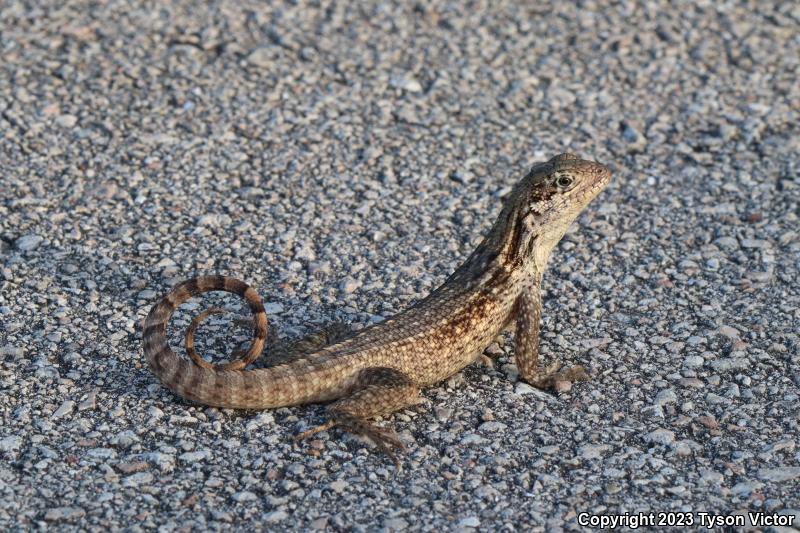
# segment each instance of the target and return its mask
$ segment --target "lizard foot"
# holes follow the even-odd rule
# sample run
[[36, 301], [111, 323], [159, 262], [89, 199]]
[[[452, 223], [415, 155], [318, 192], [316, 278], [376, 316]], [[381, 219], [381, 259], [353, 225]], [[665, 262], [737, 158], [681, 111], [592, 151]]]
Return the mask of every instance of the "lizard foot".
[[587, 381], [590, 379], [584, 367], [579, 365], [562, 369], [560, 363], [556, 362], [547, 367], [540, 375], [531, 381], [531, 385], [543, 390], [551, 390], [557, 392], [565, 392], [569, 390], [573, 382], [582, 381]]
[[481, 365], [486, 368], [492, 369], [495, 367], [493, 359], [485, 354], [481, 353], [476, 357], [475, 361]]
[[385, 415], [415, 404], [419, 399], [419, 388], [405, 375], [393, 369], [384, 367], [372, 367], [360, 371], [356, 377], [356, 383], [351, 391], [327, 408], [331, 420], [297, 436], [298, 440], [325, 430], [337, 425], [352, 433], [364, 436], [373, 442], [378, 449], [390, 457], [399, 471], [401, 466], [395, 452], [405, 450], [405, 446], [394, 431], [376, 426], [367, 420]]
[[379, 427], [361, 418], [347, 414], [336, 414], [334, 418], [320, 425], [303, 432], [293, 437], [295, 442], [305, 439], [316, 434], [327, 430], [335, 426], [340, 426], [352, 433], [369, 438], [376, 446], [381, 451], [391, 458], [398, 470], [401, 470], [401, 464], [396, 455], [394, 449], [402, 452], [406, 450], [405, 446], [393, 430]]
[[364, 419], [354, 416], [340, 413], [337, 417], [337, 423], [351, 432], [369, 438], [377, 447], [377, 448], [390, 457], [399, 471], [401, 468], [401, 464], [396, 455], [394, 449], [403, 452], [406, 450], [405, 446], [393, 430], [382, 428], [371, 423]]

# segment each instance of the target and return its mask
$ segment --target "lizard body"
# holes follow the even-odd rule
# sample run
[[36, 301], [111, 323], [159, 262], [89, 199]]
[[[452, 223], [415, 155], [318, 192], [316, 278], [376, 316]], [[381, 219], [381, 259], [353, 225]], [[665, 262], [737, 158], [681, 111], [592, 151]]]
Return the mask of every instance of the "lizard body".
[[[572, 222], [584, 208], [610, 181], [611, 172], [599, 163], [583, 160], [572, 154], [562, 154], [535, 166], [513, 188], [491, 230], [472, 254], [438, 289], [406, 310], [378, 324], [366, 328], [341, 341], [320, 348], [273, 367], [244, 370], [260, 353], [266, 340], [267, 320], [261, 300], [253, 289], [235, 278], [211, 275], [182, 282], [153, 307], [145, 321], [143, 333], [144, 352], [152, 370], [165, 386], [186, 399], [205, 405], [246, 409], [261, 409], [330, 401], [330, 421], [300, 436], [304, 437], [338, 424], [371, 438], [379, 447], [394, 457], [390, 447], [403, 448], [393, 432], [371, 425], [367, 419], [385, 415], [416, 403], [421, 388], [440, 382], [477, 359], [500, 332], [510, 325], [515, 328], [515, 356], [521, 379], [546, 388], [557, 375], [566, 380], [580, 376], [583, 369], [541, 372], [538, 363], [539, 322], [541, 305], [539, 287], [550, 253]], [[198, 321], [217, 310], [208, 310], [194, 321], [186, 340], [192, 361], [179, 358], [169, 347], [165, 328], [174, 309], [193, 296], [213, 290], [229, 291], [244, 298], [254, 315], [255, 337], [243, 360], [214, 367], [194, 354], [192, 335]]]

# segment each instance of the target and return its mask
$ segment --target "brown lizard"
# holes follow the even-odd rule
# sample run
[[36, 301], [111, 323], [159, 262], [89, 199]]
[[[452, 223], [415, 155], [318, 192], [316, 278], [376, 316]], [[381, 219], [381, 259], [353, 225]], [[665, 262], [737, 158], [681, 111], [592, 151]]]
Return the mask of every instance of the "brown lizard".
[[[329, 401], [329, 421], [297, 437], [302, 438], [337, 425], [366, 436], [396, 461], [392, 448], [403, 449], [402, 443], [392, 431], [375, 426], [368, 419], [385, 415], [417, 403], [421, 388], [440, 382], [481, 357], [484, 349], [508, 326], [515, 327], [515, 357], [521, 379], [545, 389], [558, 380], [574, 380], [585, 376], [581, 367], [558, 371], [557, 365], [541, 371], [538, 364], [539, 327], [541, 307], [540, 284], [550, 253], [575, 218], [610, 181], [611, 171], [601, 164], [569, 154], [561, 154], [546, 162], [537, 164], [515, 185], [490, 231], [469, 258], [435, 291], [409, 308], [380, 323], [361, 330], [343, 340], [297, 356], [293, 360], [272, 367], [243, 370], [261, 354], [267, 334], [267, 318], [258, 294], [243, 281], [224, 276], [198, 277], [179, 284], [151, 309], [143, 328], [144, 351], [151, 368], [164, 385], [182, 397], [204, 405], [244, 409], [261, 409]], [[191, 360], [180, 359], [169, 346], [166, 331], [171, 314], [192, 296], [215, 290], [231, 292], [244, 298], [254, 316], [255, 336], [243, 359], [218, 366], [207, 363], [194, 352], [192, 336], [198, 322], [219, 309], [208, 310], [194, 320], [185, 339]]]

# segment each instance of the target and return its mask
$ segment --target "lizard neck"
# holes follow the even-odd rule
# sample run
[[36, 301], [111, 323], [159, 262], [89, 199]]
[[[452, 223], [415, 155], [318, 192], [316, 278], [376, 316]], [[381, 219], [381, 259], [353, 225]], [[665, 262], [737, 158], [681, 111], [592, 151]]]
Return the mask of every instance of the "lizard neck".
[[551, 252], [566, 230], [566, 226], [543, 226], [535, 223], [535, 219], [513, 202], [509, 202], [504, 207], [494, 224], [483, 240], [462, 265], [453, 274], [450, 279], [462, 283], [480, 285], [486, 287], [506, 283], [519, 284], [521, 280], [539, 280], [546, 267]]

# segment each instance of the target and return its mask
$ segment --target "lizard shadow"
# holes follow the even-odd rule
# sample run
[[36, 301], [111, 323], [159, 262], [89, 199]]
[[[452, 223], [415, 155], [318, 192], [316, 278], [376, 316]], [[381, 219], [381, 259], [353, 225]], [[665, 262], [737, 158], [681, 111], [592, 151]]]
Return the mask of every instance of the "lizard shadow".
[[[59, 268], [50, 274], [55, 292], [64, 294], [71, 306], [68, 311], [70, 323], [84, 325], [64, 338], [54, 355], [48, 358], [55, 376], [70, 379], [77, 389], [70, 396], [86, 397], [91, 393], [99, 394], [98, 402], [121, 405], [144, 402], [162, 406], [169, 403], [192, 407], [204, 407], [182, 399], [163, 387], [148, 367], [142, 351], [142, 328], [144, 320], [151, 307], [175, 285], [172, 281], [154, 275], [147, 279], [137, 279], [135, 275], [151, 271], [151, 260], [135, 255], [107, 258], [88, 246], [73, 243], [56, 251], [60, 265], [80, 265], [79, 269]], [[279, 357], [283, 350], [307, 339], [301, 336], [282, 337], [274, 317], [270, 317], [270, 328], [266, 350], [249, 368], [263, 368], [287, 362], [287, 357]], [[182, 344], [184, 327], [195, 312], [179, 309], [168, 325], [170, 345], [181, 358], [186, 357]], [[210, 342], [231, 349], [230, 327], [211, 328]], [[340, 321], [333, 318], [323, 323], [322, 329], [329, 333], [334, 330], [338, 340], [353, 332]], [[342, 314], [324, 304], [315, 310], [317, 316], [335, 317]], [[40, 366], [28, 360], [20, 360], [20, 373], [37, 372]], [[228, 419], [249, 415], [250, 411], [229, 410]], [[279, 292], [278, 283], [266, 286], [258, 292]], [[240, 337], [244, 345], [250, 344], [250, 331]], [[320, 328], [307, 324], [298, 330]], [[197, 272], [180, 278], [188, 278], [205, 273]], [[235, 295], [226, 295], [233, 298], [229, 301], [239, 303]], [[201, 307], [206, 305], [204, 294]]]

